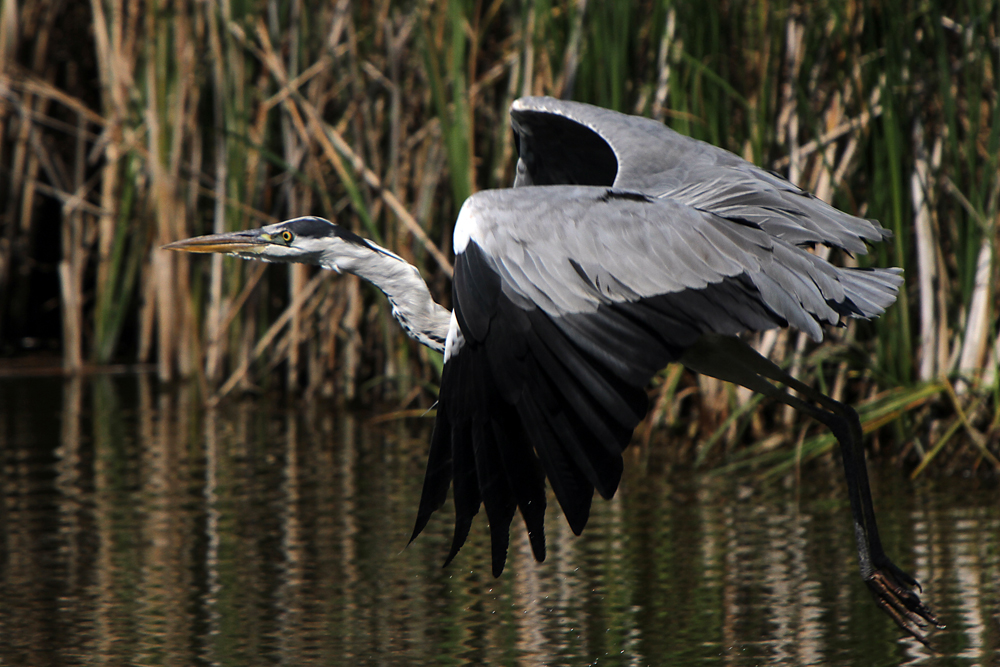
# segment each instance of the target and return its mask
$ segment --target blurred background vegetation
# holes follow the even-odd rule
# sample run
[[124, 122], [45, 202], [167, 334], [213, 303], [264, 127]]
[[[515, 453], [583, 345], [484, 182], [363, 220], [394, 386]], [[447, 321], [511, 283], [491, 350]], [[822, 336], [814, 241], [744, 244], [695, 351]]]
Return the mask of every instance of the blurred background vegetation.
[[[191, 378], [210, 402], [234, 391], [283, 390], [364, 403], [391, 401], [398, 415], [423, 414], [433, 401], [441, 359], [405, 338], [379, 293], [355, 278], [315, 270], [161, 252], [158, 246], [190, 235], [253, 227], [304, 214], [323, 216], [373, 238], [418, 265], [441, 302], [450, 306], [450, 237], [457, 209], [471, 191], [510, 184], [515, 154], [506, 112], [513, 99], [530, 93], [561, 96], [651, 117], [775, 170], [848, 212], [881, 220], [896, 236], [868, 257], [834, 259], [902, 266], [908, 279], [897, 305], [876, 323], [853, 323], [817, 348], [795, 333], [771, 333], [756, 340], [758, 347], [818, 387], [858, 406], [868, 431], [879, 429], [874, 451], [906, 461], [913, 470], [997, 469], [1000, 440], [998, 405], [998, 264], [1000, 3], [989, 0], [755, 2], [552, 0], [323, 1], [293, 0], [4, 0], [0, 16], [0, 354], [9, 373], [48, 361], [70, 374], [111, 364], [154, 369], [162, 381]], [[737, 465], [772, 457], [777, 470], [829, 449], [833, 439], [785, 410], [756, 411], [757, 398], [669, 367], [651, 387], [653, 409], [638, 438], [678, 432], [693, 444], [680, 455]], [[724, 455], [721, 442], [746, 444]]]

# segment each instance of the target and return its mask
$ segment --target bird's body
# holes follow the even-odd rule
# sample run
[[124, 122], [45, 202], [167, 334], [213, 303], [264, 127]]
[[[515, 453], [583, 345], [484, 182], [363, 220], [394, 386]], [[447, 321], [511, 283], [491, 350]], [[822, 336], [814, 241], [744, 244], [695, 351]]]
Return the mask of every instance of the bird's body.
[[[872, 509], [856, 413], [790, 378], [735, 337], [738, 333], [791, 325], [821, 340], [821, 324], [840, 324], [845, 317], [876, 317], [894, 301], [902, 279], [898, 269], [837, 268], [806, 249], [819, 243], [859, 254], [889, 234], [876, 223], [840, 212], [777, 176], [716, 147], [679, 135], [656, 122], [581, 104], [539, 97], [515, 101], [511, 114], [520, 155], [514, 189], [477, 192], [463, 206], [454, 232], [455, 266], [452, 313], [435, 303], [416, 269], [391, 252], [323, 220], [303, 218], [256, 230], [185, 240], [167, 247], [197, 252], [224, 252], [273, 261], [301, 261], [356, 274], [378, 285], [392, 303], [394, 316], [414, 339], [445, 354], [438, 408], [414, 539], [452, 487], [457, 520], [449, 562], [462, 546], [480, 506], [485, 506], [492, 537], [494, 574], [503, 571], [512, 518], [520, 510], [536, 557], [544, 560], [545, 479], [576, 534], [585, 528], [594, 491], [607, 498], [615, 493], [622, 471], [622, 452], [647, 409], [646, 386], [653, 374], [671, 361], [761, 392], [804, 411], [830, 427], [841, 441], [863, 576], [879, 602], [901, 626], [922, 640], [917, 626], [935, 619], [910, 589], [916, 582], [892, 564], [882, 551]], [[769, 381], [795, 387], [806, 399], [793, 398]]]

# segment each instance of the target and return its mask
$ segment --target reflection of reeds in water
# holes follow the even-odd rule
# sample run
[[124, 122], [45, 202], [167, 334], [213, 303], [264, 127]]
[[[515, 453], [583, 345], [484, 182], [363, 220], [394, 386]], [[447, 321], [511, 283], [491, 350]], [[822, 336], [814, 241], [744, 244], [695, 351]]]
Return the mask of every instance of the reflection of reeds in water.
[[[305, 268], [264, 268], [218, 257], [190, 259], [156, 250], [160, 244], [193, 234], [251, 227], [302, 214], [319, 214], [367, 234], [415, 263], [447, 303], [450, 233], [458, 205], [473, 189], [509, 184], [514, 152], [505, 109], [517, 94], [559, 94], [657, 118], [775, 169], [847, 210], [880, 219], [896, 236], [875, 252], [874, 262], [904, 266], [910, 282], [898, 305], [875, 325], [851, 325], [827, 347], [814, 348], [799, 335], [767, 334], [758, 345], [819, 386], [851, 402], [878, 399], [880, 388], [903, 385], [917, 404], [921, 381], [934, 388], [933, 397], [895, 415], [892, 437], [926, 464], [945, 451], [956, 465], [996, 460], [999, 415], [994, 394], [998, 364], [996, 226], [1000, 185], [996, 59], [997, 21], [986, 4], [927, 3], [914, 12], [850, 1], [820, 20], [800, 3], [756, 9], [707, 3], [532, 2], [517, 10], [503, 3], [440, 2], [403, 7], [385, 3], [181, 3], [94, 0], [65, 11], [39, 0], [4, 3], [0, 19], [2, 168], [7, 176], [0, 206], [0, 345], [7, 351], [57, 338], [67, 371], [120, 359], [157, 363], [159, 377], [197, 376], [207, 396], [283, 384], [315, 394], [428, 404], [440, 361], [403, 337], [378, 294], [351, 278], [328, 280]], [[703, 441], [715, 435], [799, 440], [802, 428], [787, 411], [777, 420], [753, 418], [745, 392], [669, 373], [659, 380], [657, 420], [683, 414]], [[58, 303], [60, 331], [38, 325]], [[694, 391], [702, 397], [694, 408], [683, 400]]]
[[[62, 663], [93, 655], [115, 664], [375, 664], [486, 663], [550, 664], [684, 662], [857, 664], [875, 653], [891, 663], [899, 651], [927, 657], [916, 643], [898, 645], [896, 628], [875, 609], [858, 577], [846, 506], [832, 464], [811, 465], [798, 493], [745, 486], [749, 478], [670, 475], [630, 468], [614, 501], [598, 501], [584, 536], [574, 537], [552, 501], [548, 517], [549, 559], [534, 564], [519, 520], [515, 521], [511, 557], [502, 578], [492, 579], [485, 516], [476, 521], [468, 544], [448, 568], [440, 568], [452, 533], [448, 506], [415, 543], [404, 549], [418, 499], [426, 433], [391, 424], [372, 428], [364, 418], [310, 403], [291, 413], [256, 402], [234, 402], [203, 412], [188, 389], [154, 393], [149, 378], [96, 378], [0, 384], [0, 557], [0, 662], [18, 664]], [[937, 650], [987, 664], [996, 649], [994, 622], [1000, 524], [994, 489], [974, 490], [964, 481], [965, 496], [944, 488], [915, 505], [883, 485], [880, 517], [887, 548], [919, 577], [948, 628], [935, 636]]]

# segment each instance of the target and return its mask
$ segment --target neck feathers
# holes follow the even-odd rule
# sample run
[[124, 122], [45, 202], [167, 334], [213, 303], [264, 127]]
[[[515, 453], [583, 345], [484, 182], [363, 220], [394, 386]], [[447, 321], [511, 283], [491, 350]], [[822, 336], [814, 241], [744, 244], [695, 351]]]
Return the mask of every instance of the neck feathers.
[[435, 302], [417, 269], [398, 256], [365, 239], [363, 244], [350, 243], [345, 254], [344, 248], [339, 248], [336, 257], [330, 261], [320, 261], [323, 267], [354, 274], [372, 283], [384, 293], [392, 306], [392, 313], [408, 335], [424, 345], [443, 353], [451, 315], [449, 311]]

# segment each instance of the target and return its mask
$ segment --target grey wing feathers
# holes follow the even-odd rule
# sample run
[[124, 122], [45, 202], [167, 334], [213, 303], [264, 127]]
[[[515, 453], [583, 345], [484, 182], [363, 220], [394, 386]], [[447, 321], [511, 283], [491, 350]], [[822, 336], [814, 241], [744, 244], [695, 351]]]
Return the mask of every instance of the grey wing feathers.
[[821, 340], [821, 323], [837, 324], [842, 316], [873, 317], [894, 301], [901, 279], [896, 270], [863, 270], [839, 268], [802, 249], [753, 226], [736, 224], [722, 217], [669, 200], [635, 195], [605, 188], [558, 186], [476, 193], [465, 205], [461, 223], [470, 228], [470, 238], [481, 246], [503, 282], [503, 289], [514, 301], [540, 308], [551, 316], [595, 312], [601, 304], [627, 302], [689, 290], [699, 290], [738, 277], [754, 288], [756, 298], [774, 314], [771, 326], [790, 324]]
[[879, 242], [891, 234], [876, 222], [851, 216], [829, 205], [781, 178], [747, 163], [733, 165], [689, 166], [685, 169], [686, 182], [674, 189], [660, 189], [656, 194], [729, 219], [747, 222], [760, 227], [773, 236], [795, 245], [822, 244], [842, 248], [856, 254], [867, 254], [866, 241]]
[[[875, 221], [862, 219], [839, 211], [773, 173], [760, 168], [723, 149], [680, 134], [658, 122], [576, 102], [537, 97], [519, 99], [512, 105], [511, 116], [522, 158], [516, 184], [570, 184], [605, 185], [673, 200], [729, 219], [746, 221], [793, 245], [820, 244], [843, 248], [853, 253], [865, 254], [865, 241], [880, 241], [890, 234]], [[572, 151], [587, 150], [589, 157], [583, 160]], [[564, 136], [573, 136], [568, 149]]]

